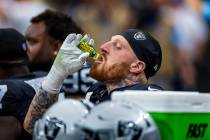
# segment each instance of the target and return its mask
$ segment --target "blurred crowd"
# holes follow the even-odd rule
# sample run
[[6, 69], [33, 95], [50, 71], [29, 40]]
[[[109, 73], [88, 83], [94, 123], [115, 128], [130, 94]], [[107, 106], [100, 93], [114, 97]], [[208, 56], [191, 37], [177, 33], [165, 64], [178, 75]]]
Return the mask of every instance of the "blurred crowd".
[[13, 27], [24, 35], [26, 34], [26, 30], [30, 23], [30, 19], [45, 10], [50, 8], [62, 12], [71, 16], [78, 25], [95, 40], [95, 47], [98, 48], [100, 44], [106, 41], [112, 35], [129, 28], [137, 28], [149, 32], [160, 42], [163, 54], [163, 60], [161, 68], [157, 75], [149, 80], [159, 84], [167, 90], [186, 91], [191, 91], [210, 92], [210, 66], [208, 61], [210, 60], [210, 37], [209, 33], [210, 25], [210, 0], [113, 0], [107, 0], [103, 1], [95, 0], [0, 0], [0, 28]]
[[[40, 87], [51, 67], [62, 43], [69, 33], [83, 34], [88, 33], [95, 42], [95, 48], [99, 49], [100, 45], [109, 40], [111, 36], [131, 28], [136, 28], [148, 32], [157, 39], [160, 44], [162, 51], [162, 66], [156, 75], [148, 80], [152, 83], [157, 84], [166, 90], [183, 91], [198, 91], [204, 93], [210, 93], [210, 67], [209, 63], [210, 57], [210, 0], [106, 0], [102, 1], [96, 0], [0, 0], [0, 125], [0, 139], [5, 139], [9, 140], [16, 139], [32, 139], [32, 136], [26, 132], [23, 128], [24, 119], [32, 100], [37, 94]], [[76, 98], [84, 97], [89, 86], [96, 82], [90, 77], [89, 72], [90, 68], [87, 64], [85, 67], [69, 76], [64, 80], [64, 84], [58, 97], [60, 101], [67, 96], [73, 96]], [[37, 114], [30, 115], [30, 109], [26, 121], [27, 130], [32, 131], [33, 128], [29, 120], [39, 115], [46, 109], [38, 108], [32, 106], [32, 109], [37, 109]], [[59, 84], [56, 80], [52, 80], [50, 85]], [[48, 102], [46, 99], [43, 105], [47, 107]], [[100, 94], [108, 93], [100, 89]], [[95, 99], [103, 97], [97, 95]], [[37, 102], [42, 101], [41, 97]], [[45, 95], [44, 93], [39, 95]]]

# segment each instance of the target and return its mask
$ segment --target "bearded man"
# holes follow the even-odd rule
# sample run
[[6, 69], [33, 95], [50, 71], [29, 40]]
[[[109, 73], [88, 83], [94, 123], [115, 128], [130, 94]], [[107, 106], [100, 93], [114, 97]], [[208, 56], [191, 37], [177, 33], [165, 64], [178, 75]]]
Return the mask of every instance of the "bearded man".
[[[91, 77], [99, 81], [87, 90], [86, 99], [94, 103], [94, 104], [98, 104], [103, 101], [110, 100], [111, 94], [113, 91], [132, 90], [162, 90], [162, 88], [156, 85], [150, 84], [148, 82], [149, 77], [152, 77], [159, 69], [161, 65], [162, 55], [160, 46], [158, 42], [148, 33], [135, 29], [130, 29], [120, 33], [111, 37], [110, 41], [105, 43], [100, 46], [100, 51], [101, 57], [93, 63], [90, 72]], [[69, 34], [63, 43], [51, 69], [38, 92], [35, 96], [30, 106], [24, 122], [24, 127], [27, 132], [32, 133], [35, 121], [40, 118], [43, 114], [51, 105], [57, 101], [59, 91], [65, 78], [70, 74], [74, 73], [81, 69], [89, 56], [89, 53], [81, 51], [78, 47], [81, 40], [85, 40], [90, 45], [94, 45], [94, 41], [87, 35], [83, 36], [79, 34]]]

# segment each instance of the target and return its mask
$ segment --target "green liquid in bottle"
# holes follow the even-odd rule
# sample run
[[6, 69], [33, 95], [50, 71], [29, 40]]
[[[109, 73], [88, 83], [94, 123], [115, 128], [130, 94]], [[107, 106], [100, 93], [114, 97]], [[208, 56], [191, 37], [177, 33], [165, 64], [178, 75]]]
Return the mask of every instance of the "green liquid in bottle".
[[81, 40], [79, 46], [78, 44], [78, 48], [84, 52], [89, 52], [90, 53], [90, 57], [91, 57], [95, 60], [97, 60], [100, 56], [100, 55], [93, 46], [89, 44], [85, 41]]

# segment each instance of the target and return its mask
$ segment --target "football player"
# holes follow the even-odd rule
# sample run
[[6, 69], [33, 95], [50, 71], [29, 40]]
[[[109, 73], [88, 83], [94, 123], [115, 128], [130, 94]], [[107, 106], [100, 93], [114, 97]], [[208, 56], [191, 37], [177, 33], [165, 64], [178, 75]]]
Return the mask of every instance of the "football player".
[[[90, 74], [92, 77], [101, 82], [95, 84], [88, 90], [87, 95], [87, 99], [96, 104], [110, 99], [110, 96], [113, 91], [132, 90], [162, 90], [162, 88], [156, 85], [149, 84], [148, 81], [149, 77], [152, 77], [159, 69], [161, 65], [162, 55], [160, 46], [157, 40], [156, 40], [148, 33], [141, 31], [137, 29], [129, 29], [129, 30], [122, 32], [111, 37], [110, 41], [108, 41], [100, 46], [101, 57], [93, 63], [92, 68], [91, 66]], [[94, 41], [87, 35], [83, 36], [80, 34], [69, 34], [63, 43], [51, 69], [46, 78], [42, 83], [42, 85], [36, 95], [35, 95], [27, 113], [24, 123], [25, 130], [31, 133], [33, 129], [35, 121], [42, 116], [42, 115], [47, 109], [50, 106], [57, 101], [59, 91], [65, 78], [70, 74], [71, 75], [81, 69], [89, 56], [89, 52], [83, 52], [77, 47], [80, 43], [81, 39], [86, 41], [90, 45], [94, 46]]]

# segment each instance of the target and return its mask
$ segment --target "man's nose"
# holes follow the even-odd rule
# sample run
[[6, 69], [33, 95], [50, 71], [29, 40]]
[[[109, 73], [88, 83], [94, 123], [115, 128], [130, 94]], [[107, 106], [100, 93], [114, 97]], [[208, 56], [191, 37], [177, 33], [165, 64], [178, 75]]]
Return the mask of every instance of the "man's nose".
[[100, 51], [103, 53], [108, 54], [110, 50], [110, 43], [108, 42], [105, 43], [100, 46]]

